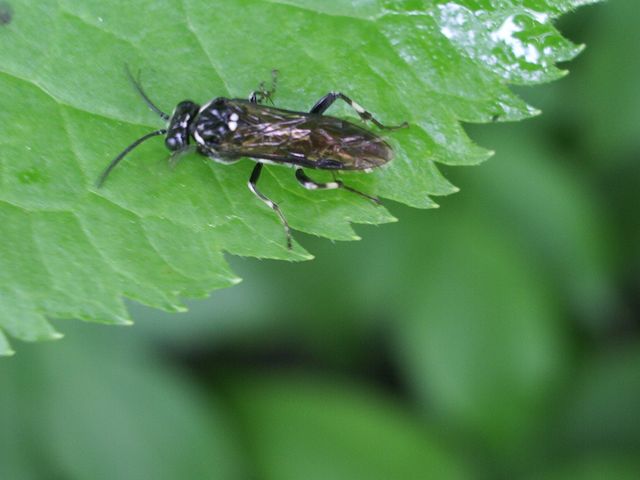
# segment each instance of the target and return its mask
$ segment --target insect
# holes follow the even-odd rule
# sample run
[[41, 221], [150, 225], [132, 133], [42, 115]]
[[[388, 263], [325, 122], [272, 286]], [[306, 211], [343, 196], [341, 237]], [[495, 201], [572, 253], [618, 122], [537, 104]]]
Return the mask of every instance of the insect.
[[258, 190], [257, 185], [264, 164], [269, 163], [288, 165], [295, 168], [295, 177], [302, 187], [311, 190], [345, 189], [376, 203], [380, 203], [378, 199], [350, 187], [334, 177], [332, 182], [318, 183], [305, 174], [304, 168], [335, 171], [350, 170], [369, 171], [390, 161], [394, 155], [389, 144], [379, 136], [351, 122], [323, 114], [338, 99], [350, 105], [362, 120], [370, 121], [380, 129], [391, 130], [406, 127], [407, 123], [397, 126], [385, 126], [358, 104], [340, 92], [330, 92], [315, 103], [309, 112], [292, 111], [264, 105], [265, 100], [271, 101], [277, 82], [277, 70], [272, 71], [272, 86], [267, 90], [262, 82], [258, 90], [251, 93], [248, 99], [218, 97], [201, 106], [189, 100], [179, 102], [171, 115], [166, 114], [153, 103], [127, 67], [127, 76], [148, 107], [169, 123], [167, 127], [153, 131], [137, 139], [114, 158], [99, 177], [97, 187], [102, 185], [111, 172], [126, 155], [143, 142], [152, 137], [165, 135], [165, 145], [171, 152], [172, 161], [185, 152], [193, 150], [217, 162], [231, 164], [246, 156], [257, 162], [248, 181], [249, 190], [277, 214], [284, 228], [287, 247], [292, 248], [291, 230], [285, 216], [278, 205]]

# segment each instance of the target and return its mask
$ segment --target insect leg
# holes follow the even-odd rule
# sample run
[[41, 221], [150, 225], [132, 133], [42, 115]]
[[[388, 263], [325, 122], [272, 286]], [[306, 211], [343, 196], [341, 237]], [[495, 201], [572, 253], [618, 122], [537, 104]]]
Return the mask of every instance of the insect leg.
[[401, 125], [395, 126], [386, 126], [381, 123], [360, 105], [344, 94], [339, 92], [330, 92], [319, 100], [315, 104], [310, 111], [310, 113], [322, 114], [338, 99], [342, 100], [352, 107], [360, 117], [362, 120], [369, 121], [375, 124], [378, 128], [388, 130], [393, 130], [406, 127], [408, 126], [407, 122], [403, 122]]
[[170, 116], [158, 108], [150, 99], [146, 94], [143, 89], [138, 79], [134, 78], [127, 64], [125, 64], [126, 73], [130, 81], [134, 87], [141, 96], [149, 108], [160, 116], [163, 120], [169, 120]]
[[262, 163], [257, 163], [253, 170], [250, 178], [248, 184], [249, 189], [261, 200], [268, 206], [276, 212], [280, 219], [285, 231], [287, 247], [288, 249], [292, 249], [292, 239], [289, 225], [279, 206], [259, 191], [256, 185], [261, 173], [263, 165]]
[[253, 91], [249, 96], [249, 101], [252, 103], [261, 103], [265, 100], [269, 100], [273, 104], [272, 98], [276, 91], [277, 84], [278, 70], [274, 69], [272, 72], [272, 78], [271, 85], [269, 89], [265, 89], [265, 83], [263, 80], [260, 84], [257, 91]]
[[175, 168], [182, 158], [184, 156], [192, 152], [197, 150], [197, 147], [193, 145], [188, 145], [184, 147], [171, 153], [169, 160], [169, 165], [171, 169]]
[[231, 156], [224, 156], [212, 149], [204, 147], [200, 145], [196, 147], [196, 151], [201, 154], [218, 163], [229, 165], [237, 162], [243, 157]]
[[347, 186], [340, 180], [334, 180], [333, 182], [319, 183], [308, 177], [301, 168], [297, 168], [295, 174], [297, 181], [305, 188], [309, 190], [320, 190], [343, 189], [359, 195], [379, 205], [381, 203], [379, 199]]

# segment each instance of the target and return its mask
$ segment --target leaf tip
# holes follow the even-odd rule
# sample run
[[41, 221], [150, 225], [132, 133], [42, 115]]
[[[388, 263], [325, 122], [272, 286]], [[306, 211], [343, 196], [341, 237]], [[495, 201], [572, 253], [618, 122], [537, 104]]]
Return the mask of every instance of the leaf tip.
[[284, 246], [283, 247], [287, 253], [285, 257], [277, 257], [279, 258], [288, 260], [293, 261], [304, 261], [313, 260], [315, 257], [311, 254], [303, 247], [296, 241], [294, 239], [294, 247], [291, 251]]

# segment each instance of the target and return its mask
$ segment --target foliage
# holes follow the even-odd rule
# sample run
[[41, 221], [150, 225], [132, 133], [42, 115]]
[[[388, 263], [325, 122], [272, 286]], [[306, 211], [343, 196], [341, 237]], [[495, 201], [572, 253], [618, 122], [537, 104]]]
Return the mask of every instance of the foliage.
[[[554, 63], [572, 58], [581, 49], [560, 36], [552, 20], [587, 0], [497, 0], [446, 2], [373, 1], [331, 2], [242, 0], [217, 2], [214, 9], [206, 0], [124, 2], [23, 1], [15, 4], [11, 19], [1, 27], [0, 119], [5, 131], [0, 146], [1, 171], [0, 216], [4, 235], [0, 255], [0, 353], [12, 353], [3, 331], [24, 341], [59, 338], [47, 318], [72, 318], [115, 324], [131, 323], [122, 297], [171, 311], [183, 310], [182, 297], [205, 297], [211, 290], [238, 284], [239, 278], [230, 271], [222, 253], [293, 260], [312, 258], [300, 245], [288, 252], [277, 217], [246, 190], [251, 161], [227, 168], [191, 157], [172, 172], [162, 163], [167, 154], [160, 141], [140, 147], [114, 174], [102, 191], [92, 186], [99, 172], [124, 146], [159, 124], [129, 85], [122, 69], [125, 63], [141, 69], [146, 90], [165, 110], [186, 97], [202, 102], [214, 95], [245, 96], [275, 67], [282, 72], [277, 104], [302, 111], [330, 89], [347, 92], [391, 125], [407, 119], [412, 127], [391, 135], [398, 156], [389, 167], [368, 175], [344, 175], [346, 182], [363, 191], [415, 207], [436, 207], [430, 196], [447, 195], [457, 190], [439, 171], [438, 165], [476, 165], [491, 153], [471, 143], [459, 123], [519, 120], [537, 113], [508, 89], [507, 84], [529, 84], [556, 79], [564, 73]], [[307, 192], [297, 187], [288, 169], [271, 168], [261, 188], [280, 203], [294, 229], [336, 240], [356, 240], [351, 223], [378, 224], [395, 220], [388, 212], [345, 192]], [[353, 115], [336, 107], [335, 114]]]
[[636, 212], [640, 199], [639, 135], [640, 63], [631, 61], [629, 46], [640, 44], [636, 0], [617, 0], [566, 16], [559, 26], [566, 35], [589, 45], [565, 80], [520, 92], [545, 114], [532, 121], [467, 127], [471, 137], [497, 152], [482, 168], [448, 169], [447, 174], [462, 192], [440, 200], [442, 209], [426, 213], [394, 203], [388, 206], [401, 221], [381, 227], [358, 226], [363, 241], [330, 243], [319, 237], [298, 235], [316, 256], [314, 262], [296, 263], [229, 256], [230, 266], [247, 280], [234, 288], [219, 290], [206, 300], [187, 301], [189, 312], [179, 316], [130, 302], [136, 328], [103, 328], [81, 322], [63, 323], [67, 340], [52, 344], [20, 345], [19, 354], [0, 363], [0, 477], [15, 480], [50, 478], [87, 479], [191, 478], [254, 479], [322, 478], [423, 478], [621, 479], [640, 479], [640, 375], [640, 282], [640, 226]]

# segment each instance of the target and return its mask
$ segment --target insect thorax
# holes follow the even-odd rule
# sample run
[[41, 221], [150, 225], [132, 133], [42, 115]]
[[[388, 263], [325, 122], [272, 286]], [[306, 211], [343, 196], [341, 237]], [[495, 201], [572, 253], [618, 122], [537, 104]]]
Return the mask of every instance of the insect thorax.
[[239, 115], [231, 107], [225, 98], [221, 97], [210, 102], [201, 108], [195, 121], [192, 123], [190, 131], [197, 143], [203, 146], [209, 146], [216, 145], [222, 142], [224, 138], [237, 129], [239, 120]]

